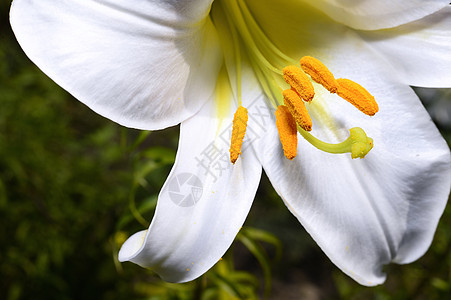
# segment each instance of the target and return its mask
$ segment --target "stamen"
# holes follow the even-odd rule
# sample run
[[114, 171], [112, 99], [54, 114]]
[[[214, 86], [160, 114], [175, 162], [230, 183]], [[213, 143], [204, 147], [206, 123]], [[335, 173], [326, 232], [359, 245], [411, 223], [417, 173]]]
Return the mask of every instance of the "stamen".
[[248, 113], [247, 109], [240, 105], [234, 115], [232, 131], [231, 144], [229, 152], [230, 152], [230, 159], [233, 164], [235, 163], [241, 153], [241, 149], [246, 130], [248, 119]]
[[317, 59], [310, 56], [304, 56], [300, 61], [301, 69], [306, 73], [311, 76], [314, 81], [324, 86], [328, 91], [332, 93], [336, 93], [338, 89], [338, 84], [333, 75], [330, 71], [322, 62]]
[[284, 105], [285, 104], [290, 112], [293, 116], [299, 126], [306, 131], [312, 131], [312, 121], [307, 109], [301, 99], [297, 92], [291, 89], [283, 90]]
[[275, 113], [276, 117], [276, 124], [278, 131], [280, 140], [284, 151], [284, 155], [290, 160], [296, 157], [297, 153], [297, 128], [296, 123], [292, 115], [287, 107], [283, 105], [279, 105]]
[[302, 70], [295, 66], [288, 66], [283, 69], [284, 78], [287, 83], [298, 93], [303, 100], [308, 102], [312, 101], [315, 93], [313, 86], [308, 77]]
[[337, 94], [344, 99], [349, 102], [361, 111], [370, 116], [372, 116], [379, 111], [378, 105], [373, 96], [364, 88], [352, 80], [339, 78], [341, 79], [337, 79], [339, 87]]

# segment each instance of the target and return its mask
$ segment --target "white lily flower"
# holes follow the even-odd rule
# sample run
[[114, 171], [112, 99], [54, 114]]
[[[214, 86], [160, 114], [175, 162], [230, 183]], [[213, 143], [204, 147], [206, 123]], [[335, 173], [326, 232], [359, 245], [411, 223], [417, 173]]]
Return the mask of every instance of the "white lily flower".
[[[59, 0], [14, 0], [10, 15], [12, 27], [21, 46], [32, 61], [57, 83], [96, 112], [125, 126], [142, 129], [155, 130], [181, 123], [180, 143], [174, 166], [160, 193], [154, 218], [148, 230], [136, 233], [126, 241], [119, 253], [119, 259], [152, 268], [166, 281], [185, 282], [196, 278], [213, 266], [228, 249], [245, 220], [254, 198], [263, 168], [287, 207], [298, 219], [332, 261], [347, 274], [363, 285], [377, 285], [386, 279], [381, 267], [391, 262], [403, 264], [417, 260], [429, 247], [450, 191], [451, 174], [449, 149], [409, 85], [432, 87], [451, 87], [451, 8], [448, 0], [276, 0], [165, 0]], [[282, 76], [282, 68], [299, 62], [303, 56], [315, 56], [337, 77], [349, 78], [363, 86], [370, 94], [360, 93], [376, 99], [380, 111], [371, 118], [327, 89], [327, 82], [334, 79], [319, 69], [320, 84], [313, 81], [315, 96], [306, 106], [311, 118], [312, 135], [298, 127], [296, 153], [286, 159], [279, 137], [274, 111], [283, 101], [282, 90], [289, 89]], [[246, 133], [234, 165], [228, 160], [233, 117], [238, 106], [246, 108], [248, 117]], [[336, 144], [346, 139], [352, 127], [361, 127], [374, 141], [374, 147], [364, 159], [353, 160], [349, 154], [333, 154], [329, 152], [352, 152], [353, 157], [362, 157], [372, 148], [371, 140], [364, 135], [363, 152], [355, 154], [351, 144]], [[345, 82], [338, 80], [341, 93]], [[240, 119], [234, 119], [238, 129]]]

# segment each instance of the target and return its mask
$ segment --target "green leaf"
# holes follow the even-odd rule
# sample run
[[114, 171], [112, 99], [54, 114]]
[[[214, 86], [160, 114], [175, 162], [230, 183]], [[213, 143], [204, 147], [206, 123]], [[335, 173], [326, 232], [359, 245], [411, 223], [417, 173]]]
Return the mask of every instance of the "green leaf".
[[243, 243], [246, 247], [254, 256], [258, 261], [263, 271], [264, 280], [265, 284], [264, 287], [264, 291], [265, 297], [269, 297], [271, 290], [271, 272], [270, 261], [267, 255], [265, 250], [253, 239], [246, 235], [246, 233], [240, 231], [237, 237], [238, 240]]

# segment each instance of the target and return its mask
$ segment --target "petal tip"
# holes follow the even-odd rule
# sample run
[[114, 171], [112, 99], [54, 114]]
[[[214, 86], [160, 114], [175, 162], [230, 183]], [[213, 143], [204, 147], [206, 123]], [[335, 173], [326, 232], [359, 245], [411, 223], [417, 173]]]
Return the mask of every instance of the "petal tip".
[[118, 260], [121, 262], [129, 261], [135, 257], [141, 250], [143, 246], [146, 237], [147, 231], [148, 230], [144, 230], [136, 233], [131, 236], [125, 241], [120, 250], [118, 254]]

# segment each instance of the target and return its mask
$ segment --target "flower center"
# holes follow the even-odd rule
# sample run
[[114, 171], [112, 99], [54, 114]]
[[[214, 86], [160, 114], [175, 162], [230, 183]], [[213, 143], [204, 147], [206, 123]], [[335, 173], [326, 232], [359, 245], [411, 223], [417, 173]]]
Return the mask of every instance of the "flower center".
[[315, 93], [312, 81], [321, 85], [331, 93], [336, 94], [350, 103], [366, 115], [373, 116], [378, 110], [378, 106], [373, 96], [360, 85], [349, 79], [336, 79], [324, 64], [311, 56], [302, 57], [298, 68], [296, 60], [283, 53], [267, 36], [253, 16], [245, 2], [241, 0], [215, 0], [213, 4], [210, 16], [220, 36], [224, 54], [224, 58], [229, 80], [234, 78], [238, 103], [238, 109], [234, 116], [230, 152], [231, 163], [235, 163], [241, 153], [241, 147], [245, 134], [248, 119], [247, 109], [242, 106], [241, 93], [241, 76], [242, 58], [246, 57], [265, 95], [269, 105], [276, 109], [276, 124], [285, 156], [291, 160], [297, 155], [297, 133], [318, 149], [330, 153], [351, 153], [351, 158], [363, 158], [373, 148], [373, 140], [366, 135], [363, 129], [357, 127], [350, 129], [350, 137], [343, 142], [336, 144], [327, 143], [318, 139], [309, 133], [312, 129], [312, 121], [305, 103], [309, 104], [314, 101]]

